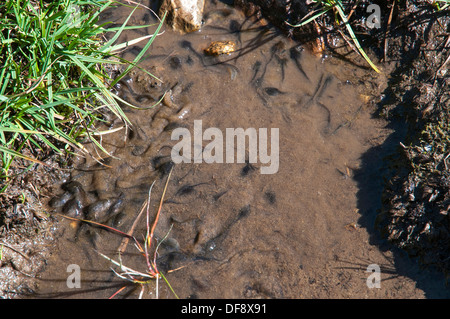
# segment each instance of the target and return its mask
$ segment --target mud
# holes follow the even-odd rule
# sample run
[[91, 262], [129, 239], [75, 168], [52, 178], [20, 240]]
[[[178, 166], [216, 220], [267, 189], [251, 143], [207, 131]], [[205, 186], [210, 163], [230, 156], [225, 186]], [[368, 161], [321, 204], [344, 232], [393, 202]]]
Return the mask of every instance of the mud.
[[33, 293], [37, 287], [36, 277], [44, 270], [55, 246], [54, 243], [58, 233], [57, 220], [54, 216], [49, 215], [45, 204], [58, 190], [57, 184], [69, 176], [67, 171], [59, 168], [66, 166], [64, 158], [53, 155], [41, 160], [48, 166], [40, 165], [31, 165], [27, 162], [16, 159], [9, 171], [11, 178], [7, 181], [9, 185], [7, 192], [0, 194], [0, 298], [15, 298]]
[[[448, 11], [438, 11], [418, 10], [415, 6], [402, 4], [398, 9], [392, 28], [392, 34], [403, 34], [405, 36], [391, 39], [388, 52], [396, 66], [388, 87], [383, 93], [385, 97], [380, 104], [380, 113], [392, 122], [403, 127], [405, 132], [398, 150], [389, 160], [390, 171], [386, 175], [387, 181], [383, 195], [383, 207], [377, 221], [381, 232], [394, 244], [418, 259], [422, 266], [439, 270], [445, 274], [447, 283], [450, 273], [450, 227], [448, 215], [449, 202], [448, 159], [446, 150], [448, 146], [448, 109], [449, 105], [448, 92], [449, 83], [448, 70], [449, 43], [446, 28], [449, 24]], [[443, 36], [444, 42], [439, 41]]]
[[[135, 71], [114, 88], [124, 99], [144, 109], [137, 110], [124, 106], [133, 127], [102, 136], [101, 142], [113, 156], [104, 159], [78, 158], [69, 178], [61, 182], [59, 191], [49, 204], [59, 221], [60, 233], [54, 253], [31, 296], [41, 298], [108, 298], [124, 286], [118, 297], [137, 297], [141, 288], [121, 279], [111, 270], [112, 264], [97, 252], [116, 258], [124, 237], [105, 228], [60, 217], [57, 213], [87, 219], [128, 232], [136, 219], [152, 185], [150, 213], [155, 216], [166, 180], [171, 173], [163, 208], [156, 230], [156, 239], [159, 243], [157, 265], [180, 298], [419, 298], [448, 296], [441, 277], [433, 272], [421, 270], [415, 262], [386, 242], [376, 232], [375, 221], [383, 187], [382, 177], [386, 170], [384, 158], [395, 150], [405, 131], [398, 127], [389, 127], [387, 120], [374, 117], [387, 85], [387, 79], [354, 65], [334, 59], [323, 60], [273, 28], [248, 19], [240, 12], [222, 3], [206, 2], [207, 20], [201, 32], [182, 36], [167, 29], [153, 44], [150, 55], [140, 66], [158, 77], [160, 81], [141, 71]], [[176, 128], [186, 128], [193, 134], [194, 120], [202, 120], [203, 130], [214, 127], [225, 133], [227, 128], [279, 128], [279, 167], [275, 174], [261, 174], [262, 162], [250, 163], [248, 146], [242, 163], [172, 163], [170, 150], [177, 142], [170, 138]], [[230, 55], [214, 57], [204, 55], [203, 51], [212, 41], [234, 41], [239, 49]], [[173, 298], [174, 294], [161, 279], [145, 285], [144, 298]], [[145, 272], [146, 262], [131, 243], [121, 257], [124, 265]], [[366, 281], [369, 275], [366, 268], [372, 264], [380, 265], [381, 288], [368, 288]], [[68, 287], [69, 264], [81, 267], [81, 288]], [[128, 10], [113, 11], [105, 19], [119, 24], [127, 15]], [[130, 24], [149, 23], [151, 14], [139, 11]], [[145, 220], [141, 219], [135, 234], [140, 241], [145, 234]], [[116, 129], [124, 124], [111, 119], [105, 127]], [[142, 36], [141, 32], [129, 31], [121, 40]], [[124, 53], [125, 58], [132, 59], [139, 50], [135, 48]]]

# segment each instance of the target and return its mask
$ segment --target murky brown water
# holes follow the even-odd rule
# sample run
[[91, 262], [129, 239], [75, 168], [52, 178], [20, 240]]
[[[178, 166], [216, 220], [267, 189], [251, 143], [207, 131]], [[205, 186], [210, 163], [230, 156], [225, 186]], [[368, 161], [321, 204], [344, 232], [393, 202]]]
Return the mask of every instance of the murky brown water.
[[[359, 226], [358, 185], [353, 177], [361, 164], [361, 157], [369, 148], [381, 144], [389, 133], [384, 122], [372, 118], [373, 105], [361, 96], [369, 86], [382, 86], [383, 80], [367, 75], [367, 82], [356, 85], [352, 73], [355, 67], [321, 59], [299, 49], [296, 43], [245, 19], [242, 14], [221, 4], [207, 3], [207, 10], [214, 19], [208, 19], [201, 32], [181, 36], [166, 29], [164, 35], [158, 37], [151, 48], [151, 54], [140, 66], [160, 78], [162, 83], [136, 71], [120, 85], [120, 94], [129, 101], [143, 107], [151, 105], [168, 89], [173, 88], [167, 96], [172, 98], [150, 110], [126, 110], [134, 130], [125, 136], [124, 131], [103, 136], [102, 143], [114, 155], [106, 161], [110, 168], [98, 164], [91, 159], [79, 159], [79, 169], [72, 172], [72, 181], [80, 182], [85, 196], [78, 211], [68, 203], [63, 213], [84, 214], [96, 203], [115, 205], [115, 214], [108, 215], [112, 209], [96, 210], [89, 217], [127, 232], [139, 213], [153, 181], [151, 216], [155, 215], [167, 176], [171, 147], [178, 142], [171, 140], [172, 131], [181, 125], [193, 133], [194, 120], [202, 120], [203, 130], [214, 127], [226, 134], [226, 128], [268, 128], [279, 128], [279, 166], [276, 174], [261, 174], [262, 163], [181, 163], [174, 166], [156, 232], [156, 239], [168, 238], [160, 246], [157, 264], [180, 298], [421, 298], [423, 293], [412, 280], [396, 273], [391, 254], [371, 244], [368, 230]], [[86, 225], [78, 229], [69, 226], [69, 221], [62, 220], [63, 232], [57, 252], [43, 275], [38, 297], [107, 298], [126, 283], [111, 271], [111, 263], [99, 256], [94, 249], [114, 258], [123, 236]], [[228, 56], [206, 57], [202, 51], [213, 40], [234, 40], [241, 50]], [[145, 272], [146, 261], [130, 243], [122, 257], [123, 265]], [[383, 268], [381, 288], [369, 289], [366, 284], [368, 264], [378, 264]], [[154, 281], [146, 286], [144, 297], [166, 298], [174, 296], [161, 279], [157, 288]], [[81, 288], [68, 288], [66, 282], [70, 263], [81, 266]], [[151, 14], [139, 11], [130, 24], [148, 23]], [[119, 296], [136, 297], [141, 289], [128, 286]], [[106, 18], [120, 22], [129, 11], [121, 9]], [[145, 217], [141, 219], [135, 234], [139, 240], [145, 235]], [[129, 40], [143, 34], [132, 30], [121, 38]], [[235, 32], [234, 25], [243, 24], [244, 32]], [[131, 59], [138, 50], [130, 50], [124, 57]], [[216, 9], [228, 9], [226, 18]], [[117, 121], [111, 128], [121, 127]]]

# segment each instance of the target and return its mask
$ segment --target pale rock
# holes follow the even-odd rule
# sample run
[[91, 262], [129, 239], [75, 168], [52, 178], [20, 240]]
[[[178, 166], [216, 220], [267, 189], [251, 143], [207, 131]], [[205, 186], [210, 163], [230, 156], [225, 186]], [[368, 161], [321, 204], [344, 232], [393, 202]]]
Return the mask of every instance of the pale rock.
[[166, 23], [175, 30], [182, 32], [191, 32], [199, 30], [201, 28], [204, 5], [204, 0], [163, 0], [159, 12], [161, 18], [167, 10]]

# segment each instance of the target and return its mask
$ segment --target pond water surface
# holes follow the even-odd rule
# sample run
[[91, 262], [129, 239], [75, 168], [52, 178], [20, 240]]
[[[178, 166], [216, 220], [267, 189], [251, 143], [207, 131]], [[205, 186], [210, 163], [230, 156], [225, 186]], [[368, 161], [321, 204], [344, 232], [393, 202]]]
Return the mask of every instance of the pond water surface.
[[[137, 69], [117, 85], [118, 94], [127, 101], [143, 108], [151, 106], [166, 92], [165, 101], [149, 109], [137, 110], [124, 106], [133, 128], [102, 136], [102, 144], [112, 155], [101, 165], [90, 158], [80, 158], [67, 186], [75, 196], [56, 212], [91, 219], [128, 232], [136, 219], [153, 183], [149, 212], [153, 221], [171, 167], [172, 171], [154, 238], [159, 241], [157, 264], [180, 298], [418, 298], [425, 296], [413, 280], [400, 274], [391, 252], [380, 248], [379, 241], [372, 239], [373, 226], [362, 225], [360, 221], [363, 214], [375, 214], [370, 205], [376, 206], [378, 198], [357, 197], [363, 184], [371, 185], [378, 171], [361, 173], [361, 157], [370, 149], [382, 144], [391, 132], [384, 121], [372, 117], [384, 82], [383, 78], [352, 64], [330, 59], [324, 60], [264, 24], [246, 19], [242, 13], [224, 4], [206, 2], [206, 22], [201, 31], [184, 35], [173, 32], [166, 27], [150, 48], [150, 54], [139, 66], [157, 76], [158, 80]], [[97, 251], [117, 260], [117, 250], [125, 238], [116, 233], [88, 225], [77, 226], [69, 220], [61, 219], [61, 232], [57, 250], [42, 277], [38, 297], [108, 298], [127, 283], [110, 269], [113, 265]], [[179, 142], [170, 136], [184, 127], [194, 137], [194, 125], [200, 123], [202, 135], [209, 127], [223, 133], [221, 142], [225, 151], [227, 128], [254, 128], [259, 139], [267, 128], [267, 144], [259, 143], [257, 162], [250, 163], [254, 150], [247, 141], [243, 163], [234, 158], [228, 163], [198, 162], [171, 164], [171, 148]], [[124, 266], [145, 272], [146, 260], [130, 242], [121, 256]], [[207, 57], [203, 51], [211, 41], [235, 41], [238, 50], [230, 55]], [[174, 294], [163, 281], [146, 284], [143, 298], [173, 298]], [[68, 265], [74, 264], [81, 268], [81, 288], [67, 287]], [[369, 288], [367, 267], [372, 264], [379, 265], [381, 270], [381, 288]], [[129, 24], [147, 24], [155, 20], [149, 11], [138, 9]], [[120, 24], [131, 11], [120, 7], [103, 18]], [[137, 31], [127, 31], [118, 41], [125, 41], [154, 32], [155, 26]], [[135, 298], [141, 291], [139, 285], [129, 285], [116, 296]], [[145, 215], [139, 221], [133, 235], [142, 242], [146, 227]], [[132, 59], [140, 51], [138, 46], [123, 53], [125, 58]], [[269, 145], [268, 155], [272, 154], [271, 161], [263, 163], [263, 145]], [[271, 174], [262, 174], [261, 168], [274, 164]], [[200, 135], [203, 151], [211, 141]], [[113, 120], [109, 128], [120, 128], [124, 124]]]

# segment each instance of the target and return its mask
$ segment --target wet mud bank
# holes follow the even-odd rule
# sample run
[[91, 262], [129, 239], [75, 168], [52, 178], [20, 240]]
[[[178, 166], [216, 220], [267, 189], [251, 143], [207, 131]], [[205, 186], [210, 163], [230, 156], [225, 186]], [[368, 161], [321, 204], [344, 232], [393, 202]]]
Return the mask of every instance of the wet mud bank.
[[[392, 243], [405, 241], [403, 237], [393, 238], [394, 230], [413, 220], [407, 217], [415, 202], [396, 196], [412, 171], [399, 169], [411, 158], [397, 156], [400, 143], [406, 146], [424, 122], [418, 120], [423, 90], [410, 89], [405, 83], [424, 83], [415, 70], [422, 67], [425, 40], [432, 30], [439, 34], [438, 22], [430, 18], [431, 29], [418, 24], [414, 36], [407, 18], [417, 7], [402, 11], [405, 15], [392, 20], [384, 74], [379, 76], [364, 66], [364, 60], [348, 52], [346, 43], [333, 41], [327, 52], [314, 50], [291, 37], [296, 34], [284, 28], [250, 18], [228, 3], [207, 1], [202, 31], [183, 35], [166, 28], [151, 47], [150, 54], [140, 66], [114, 88], [117, 94], [140, 109], [123, 106], [132, 126], [127, 128], [109, 114], [104, 114], [106, 128], [118, 131], [102, 136], [100, 141], [112, 157], [74, 158], [73, 170], [53, 186], [54, 196], [48, 203], [58, 226], [56, 245], [52, 257], [45, 261], [45, 270], [31, 288], [20, 295], [36, 298], [107, 298], [112, 296], [126, 298], [174, 298], [174, 293], [181, 298], [418, 298], [449, 297], [442, 276], [432, 270], [425, 270]], [[123, 271], [100, 254], [119, 260], [129, 268], [143, 273], [147, 272], [147, 262], [131, 242], [124, 246], [124, 235], [111, 228], [135, 235], [141, 247], [147, 230], [145, 216], [139, 217], [147, 200], [150, 223], [156, 215], [164, 192], [164, 199], [154, 238], [158, 248], [155, 261], [159, 271], [164, 274], [172, 289], [162, 280], [151, 280], [143, 286], [129, 281]], [[261, 143], [251, 148], [251, 137], [247, 136], [242, 161], [238, 155], [238, 142], [231, 149], [232, 161], [208, 163], [205, 159], [224, 149], [222, 160], [226, 155], [226, 138], [230, 128], [255, 129], [256, 137], [261, 138], [261, 129], [268, 129], [267, 145], [278, 143], [266, 151], [272, 161], [262, 162]], [[367, 37], [378, 50], [368, 51], [372, 58], [384, 56], [384, 30], [371, 30]], [[193, 160], [174, 164], [173, 147], [180, 146], [181, 136], [173, 132], [191, 136], [191, 154], [184, 147], [182, 155]], [[233, 53], [217, 56], [205, 55], [205, 49], [218, 41], [234, 43]], [[380, 288], [370, 288], [367, 284], [369, 264], [380, 266]], [[157, 21], [149, 11], [138, 9], [129, 24], [149, 24]], [[105, 15], [104, 19], [120, 25], [131, 11], [121, 8]], [[127, 31], [121, 41], [152, 33], [153, 28]], [[403, 219], [390, 208], [403, 199], [406, 211]], [[138, 46], [124, 52], [124, 58], [132, 60], [139, 50]], [[274, 174], [261, 174], [261, 170], [276, 161]], [[445, 188], [434, 188], [420, 194], [445, 194]], [[438, 59], [434, 65], [442, 65], [446, 58], [444, 49]], [[445, 203], [445, 197], [437, 197], [430, 204]], [[79, 282], [73, 281], [74, 268], [79, 270]], [[92, 221], [78, 222], [59, 215]], [[391, 234], [390, 243], [379, 229]], [[273, 140], [273, 129], [278, 129], [278, 139]], [[202, 154], [202, 160], [194, 161], [194, 154]], [[317, 52], [333, 56], [324, 60]], [[394, 187], [385, 190], [386, 180]], [[445, 251], [432, 256], [445, 256]]]
[[53, 169], [52, 167], [66, 167], [65, 161], [57, 156], [50, 156], [42, 161], [49, 167], [42, 165], [30, 165], [25, 161], [16, 160], [10, 171], [12, 178], [7, 192], [1, 194], [0, 199], [0, 298], [17, 298], [34, 292], [37, 288], [36, 278], [45, 268], [55, 246], [58, 226], [57, 218], [48, 214], [48, 210], [45, 204], [58, 190], [56, 185], [69, 176], [68, 172], [64, 170]]
[[437, 270], [443, 274], [448, 282], [450, 255], [450, 225], [448, 215], [449, 201], [447, 149], [448, 145], [448, 90], [449, 86], [448, 67], [449, 46], [448, 37], [448, 11], [439, 12], [422, 1], [416, 1], [391, 7], [392, 17], [383, 55], [393, 67], [386, 90], [382, 93], [383, 99], [378, 103], [379, 115], [389, 120], [396, 133], [391, 136], [397, 146], [395, 150], [388, 155], [384, 177], [381, 212], [376, 219], [377, 228], [385, 239], [417, 259], [422, 268]]

